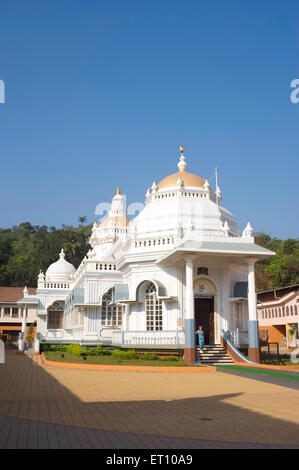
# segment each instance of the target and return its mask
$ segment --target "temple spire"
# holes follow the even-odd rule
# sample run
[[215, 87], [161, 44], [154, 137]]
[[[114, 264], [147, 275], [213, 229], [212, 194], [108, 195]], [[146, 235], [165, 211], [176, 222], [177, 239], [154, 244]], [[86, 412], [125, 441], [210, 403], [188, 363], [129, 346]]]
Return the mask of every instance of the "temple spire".
[[185, 146], [179, 146], [179, 149], [181, 153], [180, 160], [178, 164], [179, 171], [185, 171], [187, 166], [187, 164], [185, 160], [185, 157], [183, 153], [185, 149]]

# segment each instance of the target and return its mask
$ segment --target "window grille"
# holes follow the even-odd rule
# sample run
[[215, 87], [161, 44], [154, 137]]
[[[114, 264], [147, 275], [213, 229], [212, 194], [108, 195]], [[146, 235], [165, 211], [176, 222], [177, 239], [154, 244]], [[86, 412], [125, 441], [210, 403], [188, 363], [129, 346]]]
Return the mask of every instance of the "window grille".
[[102, 297], [101, 320], [101, 326], [111, 326], [118, 327], [122, 325], [122, 320], [123, 306], [119, 305], [111, 305], [112, 299], [112, 288]]
[[145, 291], [145, 299], [146, 321], [146, 329], [149, 331], [162, 331], [162, 301], [158, 299], [155, 285], [152, 283], [148, 285]]

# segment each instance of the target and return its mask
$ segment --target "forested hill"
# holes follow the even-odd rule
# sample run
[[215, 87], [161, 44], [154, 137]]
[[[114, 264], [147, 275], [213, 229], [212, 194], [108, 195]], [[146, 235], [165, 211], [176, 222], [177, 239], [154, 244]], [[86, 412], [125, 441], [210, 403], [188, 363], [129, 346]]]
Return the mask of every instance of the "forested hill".
[[[67, 260], [77, 268], [90, 248], [88, 242], [91, 232], [92, 225], [84, 225], [86, 217], [80, 217], [78, 227], [64, 225], [60, 228], [43, 226], [33, 226], [28, 221], [8, 229], [0, 229], [0, 286], [26, 286], [35, 287], [39, 270], [45, 272], [49, 265], [58, 260], [61, 247], [65, 250]], [[256, 264], [256, 283], [258, 291], [282, 287], [299, 283], [299, 239], [280, 240], [263, 233], [255, 234], [255, 243], [276, 252], [276, 256], [268, 260], [264, 260]]]
[[256, 275], [256, 283], [257, 291], [266, 290], [276, 288], [284, 287], [299, 283], [299, 239], [291, 239], [283, 240], [272, 238], [268, 235], [263, 233], [255, 234], [255, 243], [275, 252], [277, 254], [269, 259], [263, 260], [257, 263], [255, 271]]
[[0, 229], [0, 285], [5, 286], [26, 286], [36, 287], [37, 283], [37, 277], [41, 269], [44, 273], [49, 265], [59, 259], [59, 254], [62, 247], [66, 254], [66, 259], [77, 268], [84, 257], [90, 248], [88, 241], [91, 233], [92, 225], [86, 226], [82, 224], [77, 227], [67, 226], [63, 225], [60, 229], [54, 227], [40, 226], [33, 226], [29, 222], [25, 222], [10, 229]]

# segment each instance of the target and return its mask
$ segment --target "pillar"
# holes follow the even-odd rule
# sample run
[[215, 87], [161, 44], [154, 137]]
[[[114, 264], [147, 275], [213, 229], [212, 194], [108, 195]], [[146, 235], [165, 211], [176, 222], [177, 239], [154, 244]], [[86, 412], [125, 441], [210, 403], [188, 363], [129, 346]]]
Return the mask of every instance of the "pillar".
[[24, 307], [23, 310], [22, 329], [21, 333], [19, 338], [18, 345], [19, 352], [23, 352], [25, 348], [25, 347], [26, 326], [27, 308], [28, 307]]
[[35, 349], [35, 354], [38, 355], [40, 354], [40, 341], [38, 333], [35, 339], [34, 345]]
[[259, 336], [257, 306], [255, 286], [255, 275], [254, 270], [255, 260], [248, 259], [248, 264], [248, 336], [249, 344], [248, 355], [249, 359], [255, 362], [260, 362]]
[[193, 279], [193, 261], [191, 257], [186, 258], [186, 284], [185, 305], [186, 309], [185, 314], [185, 338], [184, 361], [187, 364], [194, 364], [196, 361], [195, 338], [195, 327], [194, 304]]
[[129, 304], [124, 304], [123, 314], [122, 319], [122, 326], [121, 331], [122, 343], [124, 346], [125, 338], [125, 332], [128, 331], [129, 316], [129, 312], [130, 308]]

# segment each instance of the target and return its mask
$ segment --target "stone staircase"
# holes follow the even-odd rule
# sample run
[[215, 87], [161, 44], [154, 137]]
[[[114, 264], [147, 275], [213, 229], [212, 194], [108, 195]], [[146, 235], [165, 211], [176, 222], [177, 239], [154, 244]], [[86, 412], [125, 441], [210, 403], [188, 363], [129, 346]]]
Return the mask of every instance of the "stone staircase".
[[224, 349], [221, 344], [213, 344], [209, 345], [204, 345], [202, 352], [199, 347], [196, 347], [197, 360], [199, 360], [201, 364], [211, 365], [224, 364], [234, 364], [234, 362]]

